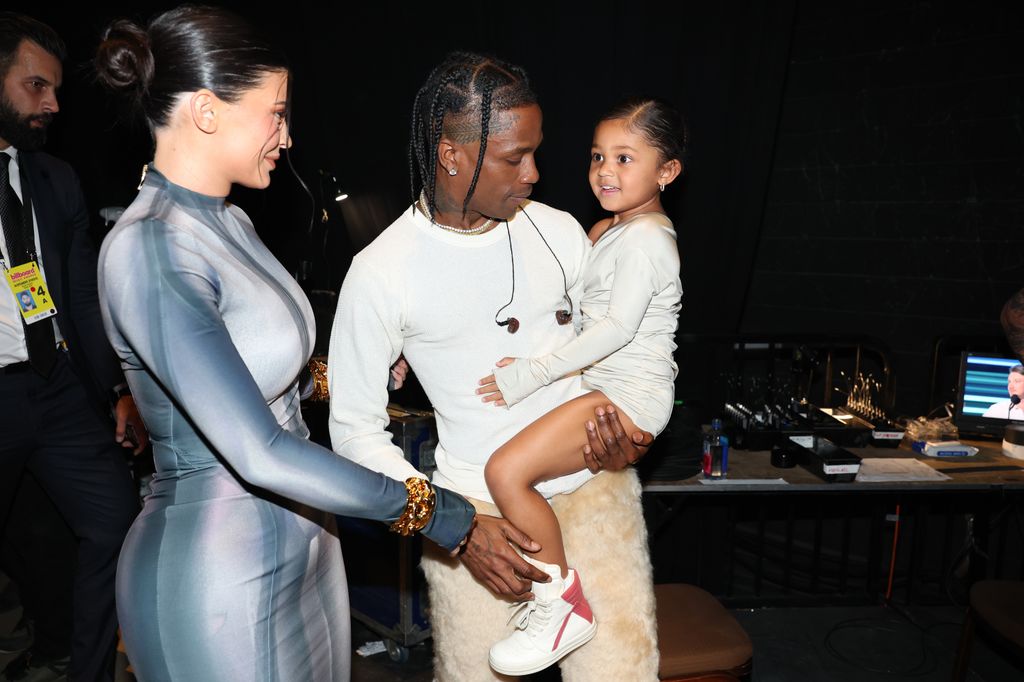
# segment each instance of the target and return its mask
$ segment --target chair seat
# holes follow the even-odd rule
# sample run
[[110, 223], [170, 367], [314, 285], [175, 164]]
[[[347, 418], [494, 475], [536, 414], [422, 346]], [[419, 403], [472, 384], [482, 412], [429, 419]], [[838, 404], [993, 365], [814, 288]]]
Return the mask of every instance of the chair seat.
[[1010, 642], [1019, 647], [1024, 648], [1024, 581], [984, 580], [973, 585], [970, 592], [970, 604], [978, 616], [979, 620]]
[[745, 630], [714, 596], [695, 586], [684, 584], [664, 584], [654, 586], [657, 609], [657, 626], [660, 656], [659, 676], [663, 680], [694, 674], [739, 670], [749, 666], [753, 655], [752, 643]]

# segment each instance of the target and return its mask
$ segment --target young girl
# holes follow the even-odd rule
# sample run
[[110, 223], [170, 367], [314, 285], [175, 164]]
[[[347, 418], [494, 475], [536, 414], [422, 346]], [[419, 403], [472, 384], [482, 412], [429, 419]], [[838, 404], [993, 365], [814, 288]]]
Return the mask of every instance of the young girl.
[[482, 400], [512, 406], [546, 384], [582, 369], [585, 394], [544, 415], [492, 455], [485, 470], [487, 485], [501, 513], [543, 546], [531, 560], [551, 575], [551, 583], [533, 583], [534, 598], [513, 634], [490, 649], [490, 664], [497, 672], [521, 676], [545, 668], [595, 636], [596, 623], [580, 586], [580, 578], [567, 564], [558, 521], [547, 501], [532, 487], [540, 482], [584, 469], [585, 424], [599, 405], [615, 404], [626, 434], [642, 429], [657, 435], [667, 424], [673, 403], [676, 366], [672, 358], [681, 294], [678, 251], [671, 221], [664, 214], [660, 197], [666, 186], [681, 175], [686, 133], [680, 114], [665, 103], [655, 99], [633, 99], [616, 106], [596, 125], [589, 174], [590, 185], [602, 207], [614, 215], [597, 223], [589, 233], [593, 248], [584, 278], [585, 292], [580, 306], [584, 330], [574, 341], [547, 356], [500, 360], [494, 374], [480, 380]]

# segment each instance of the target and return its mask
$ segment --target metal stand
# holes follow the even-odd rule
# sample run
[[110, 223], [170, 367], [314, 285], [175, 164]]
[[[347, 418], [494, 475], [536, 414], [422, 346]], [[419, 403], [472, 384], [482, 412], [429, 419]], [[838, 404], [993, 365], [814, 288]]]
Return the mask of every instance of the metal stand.
[[[389, 532], [381, 523], [345, 517], [337, 517], [349, 586], [351, 615], [372, 631], [382, 636], [389, 656], [394, 662], [406, 662], [409, 657], [409, 648], [426, 640], [432, 635], [427, 615], [425, 580], [418, 567], [421, 556], [421, 541], [419, 537], [403, 538]], [[432, 413], [405, 409], [391, 404], [388, 409], [391, 420], [389, 427], [396, 445], [402, 448], [406, 458], [421, 472], [428, 473], [434, 468], [434, 452], [437, 442], [436, 429]]]

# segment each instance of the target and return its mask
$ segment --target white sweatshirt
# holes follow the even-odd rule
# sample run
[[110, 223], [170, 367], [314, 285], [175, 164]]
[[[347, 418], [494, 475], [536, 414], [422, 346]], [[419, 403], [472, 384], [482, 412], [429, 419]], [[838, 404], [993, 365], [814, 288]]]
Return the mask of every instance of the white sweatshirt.
[[[329, 379], [331, 396], [330, 431], [335, 452], [399, 480], [418, 475], [386, 433], [389, 368], [403, 352], [433, 405], [439, 434], [434, 482], [473, 498], [491, 501], [482, 471], [492, 453], [538, 417], [582, 393], [578, 374], [557, 380], [507, 410], [483, 402], [475, 392], [479, 379], [492, 372], [501, 357], [531, 357], [555, 351], [576, 337], [574, 325], [557, 325], [555, 311], [565, 308], [562, 270], [528, 219], [527, 212], [561, 262], [577, 322], [583, 275], [591, 244], [577, 221], [567, 213], [530, 201], [510, 220], [481, 235], [469, 236], [447, 232], [410, 208], [354, 259], [340, 293], [330, 344]], [[587, 470], [543, 483], [536, 488], [548, 497], [576, 489], [592, 476]], [[513, 296], [509, 235], [514, 255], [515, 291], [513, 302], [497, 318], [517, 317], [521, 326], [515, 335], [495, 323], [495, 315]]]

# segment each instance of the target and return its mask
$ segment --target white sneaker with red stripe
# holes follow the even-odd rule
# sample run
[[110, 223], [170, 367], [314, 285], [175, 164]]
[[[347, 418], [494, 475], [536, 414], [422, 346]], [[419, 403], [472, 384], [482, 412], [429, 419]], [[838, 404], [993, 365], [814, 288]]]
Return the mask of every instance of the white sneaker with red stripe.
[[498, 673], [517, 676], [530, 674], [546, 668], [591, 639], [596, 632], [597, 626], [588, 602], [584, 596], [578, 574], [571, 568], [563, 580], [558, 566], [535, 562], [553, 578], [549, 583], [533, 583], [534, 600], [521, 604], [514, 634], [490, 647], [489, 664]]

